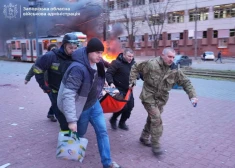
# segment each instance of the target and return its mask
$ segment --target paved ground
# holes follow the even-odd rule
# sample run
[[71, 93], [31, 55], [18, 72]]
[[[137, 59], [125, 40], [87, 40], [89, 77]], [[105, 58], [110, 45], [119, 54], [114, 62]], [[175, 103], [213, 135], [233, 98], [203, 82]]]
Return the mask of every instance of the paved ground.
[[[147, 115], [138, 98], [141, 88], [141, 82], [139, 82], [134, 91], [135, 101], [135, 107], [131, 117], [128, 121], [130, 128], [129, 132], [120, 130], [115, 131], [111, 130], [108, 120], [111, 114], [105, 115], [110, 138], [113, 159], [126, 168], [231, 168], [235, 168], [235, 115], [234, 111], [235, 97], [235, 83], [227, 81], [220, 81], [197, 79], [192, 78], [192, 81], [197, 91], [200, 102], [196, 108], [193, 108], [186, 95], [182, 90], [172, 90], [170, 94], [170, 99], [164, 110], [163, 116], [164, 128], [164, 133], [161, 141], [165, 154], [158, 158], [153, 155], [150, 148], [142, 146], [138, 141], [142, 129]], [[83, 163], [73, 161], [59, 160], [55, 158], [55, 152], [57, 141], [57, 134], [59, 130], [57, 123], [52, 123], [46, 119], [47, 111], [50, 105], [48, 97], [39, 89], [34, 77], [27, 86], [23, 84], [25, 75], [32, 64], [26, 63], [10, 62], [0, 61], [0, 126], [1, 130], [0, 147], [0, 167], [5, 164], [10, 163], [9, 168], [101, 168], [100, 158], [98, 152], [95, 134], [91, 126], [89, 128], [86, 136], [89, 140], [86, 156]]]

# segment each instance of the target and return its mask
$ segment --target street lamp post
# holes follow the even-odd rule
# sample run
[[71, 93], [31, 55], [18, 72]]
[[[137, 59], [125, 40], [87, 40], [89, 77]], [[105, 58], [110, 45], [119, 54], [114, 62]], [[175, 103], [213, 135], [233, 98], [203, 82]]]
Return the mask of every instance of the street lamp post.
[[[36, 46], [36, 57], [40, 56], [39, 55], [39, 50], [38, 35], [38, 28], [37, 19], [37, 15], [35, 15], [35, 32]], [[29, 4], [29, 7], [38, 8], [36, 7], [41, 7], [43, 4], [42, 0], [28, 0]], [[32, 62], [33, 60], [33, 54], [31, 60]], [[37, 11], [38, 10], [35, 10], [35, 14]]]

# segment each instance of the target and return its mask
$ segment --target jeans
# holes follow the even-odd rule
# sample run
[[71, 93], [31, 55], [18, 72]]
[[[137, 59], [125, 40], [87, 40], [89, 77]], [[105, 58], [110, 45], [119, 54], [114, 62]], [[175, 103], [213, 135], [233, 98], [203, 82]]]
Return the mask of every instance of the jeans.
[[52, 107], [56, 117], [59, 122], [61, 130], [64, 131], [65, 131], [69, 130], [68, 125], [68, 124], [65, 117], [63, 113], [58, 109], [57, 102], [58, 93], [55, 93], [51, 92], [51, 95]]
[[78, 135], [81, 137], [83, 137], [87, 130], [88, 125], [89, 121], [92, 125], [95, 131], [98, 145], [99, 153], [101, 158], [101, 162], [102, 162], [104, 168], [108, 168], [111, 164], [112, 163], [110, 151], [110, 146], [109, 139], [107, 131], [106, 124], [102, 108], [98, 100], [97, 100], [95, 104], [88, 109], [82, 112], [79, 119], [77, 123]]

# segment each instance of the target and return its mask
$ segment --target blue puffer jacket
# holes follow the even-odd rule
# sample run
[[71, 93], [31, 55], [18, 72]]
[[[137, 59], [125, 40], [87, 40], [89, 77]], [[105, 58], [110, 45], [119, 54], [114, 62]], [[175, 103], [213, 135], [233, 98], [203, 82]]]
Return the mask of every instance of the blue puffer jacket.
[[[75, 51], [72, 55], [74, 62], [70, 65], [65, 73], [61, 83], [58, 95], [57, 103], [59, 108], [64, 114], [68, 123], [77, 121], [84, 108], [85, 105], [89, 104], [89, 106], [94, 105], [88, 101], [95, 102], [99, 96], [99, 95], [102, 90], [104, 84], [105, 78], [105, 74], [103, 62], [97, 63], [97, 71], [91, 68], [86, 50], [86, 46]], [[91, 89], [93, 94], [91, 97], [90, 93]], [[96, 88], [95, 91], [91, 88]], [[93, 86], [95, 82], [96, 86]], [[89, 100], [87, 99], [89, 95]]]

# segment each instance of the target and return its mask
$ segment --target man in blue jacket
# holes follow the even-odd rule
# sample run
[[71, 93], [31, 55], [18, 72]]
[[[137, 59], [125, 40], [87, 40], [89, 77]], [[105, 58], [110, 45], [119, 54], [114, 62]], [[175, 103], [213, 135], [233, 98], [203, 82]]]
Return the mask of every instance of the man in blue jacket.
[[112, 162], [110, 151], [110, 145], [104, 116], [103, 111], [98, 99], [104, 85], [105, 79], [105, 75], [104, 64], [102, 58], [102, 54], [104, 50], [104, 46], [100, 40], [96, 38], [93, 38], [88, 42], [87, 47], [80, 48], [73, 53], [72, 57], [74, 61], [68, 68], [65, 74], [61, 83], [58, 95], [58, 105], [59, 109], [63, 112], [67, 120], [69, 129], [74, 132], [78, 132], [78, 134], [81, 138], [86, 133], [89, 122], [91, 123], [95, 130], [96, 135], [98, 144], [98, 147], [102, 163], [104, 168], [119, 168], [121, 167], [114, 162]]

